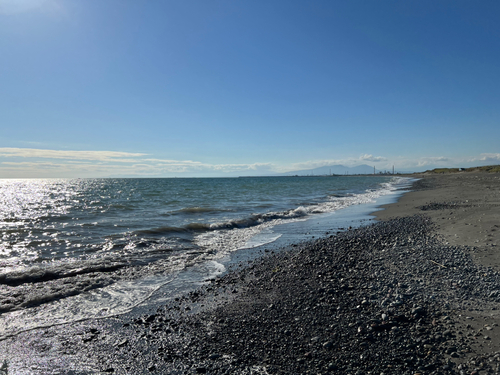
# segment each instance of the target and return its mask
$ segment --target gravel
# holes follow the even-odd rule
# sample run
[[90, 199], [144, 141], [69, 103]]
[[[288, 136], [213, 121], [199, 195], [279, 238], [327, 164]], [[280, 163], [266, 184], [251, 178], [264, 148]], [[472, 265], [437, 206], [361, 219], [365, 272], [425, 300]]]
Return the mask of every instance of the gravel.
[[[478, 350], [478, 343], [487, 343], [496, 330], [494, 325], [477, 330], [472, 317], [462, 316], [462, 312], [488, 309], [495, 311], [500, 301], [500, 275], [491, 269], [475, 264], [468, 248], [448, 245], [437, 235], [429, 218], [423, 214], [408, 217], [398, 218], [355, 229], [272, 253], [243, 267], [233, 270], [204, 287], [181, 298], [151, 314], [128, 320], [122, 317], [107, 327], [90, 328], [91, 339], [81, 351], [98, 364], [100, 370], [109, 373], [228, 374], [484, 374], [499, 372], [500, 353]], [[454, 204], [444, 202], [443, 207]]]

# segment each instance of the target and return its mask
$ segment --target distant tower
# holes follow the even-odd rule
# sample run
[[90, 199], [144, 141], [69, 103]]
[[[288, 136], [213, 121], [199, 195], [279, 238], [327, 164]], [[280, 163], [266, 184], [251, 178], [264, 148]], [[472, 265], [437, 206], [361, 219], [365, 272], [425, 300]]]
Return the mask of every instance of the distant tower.
[[394, 164], [393, 167], [392, 173], [394, 176], [395, 173], [394, 168]]
[[374, 171], [373, 173], [375, 176], [376, 172], [375, 167], [374, 165]]

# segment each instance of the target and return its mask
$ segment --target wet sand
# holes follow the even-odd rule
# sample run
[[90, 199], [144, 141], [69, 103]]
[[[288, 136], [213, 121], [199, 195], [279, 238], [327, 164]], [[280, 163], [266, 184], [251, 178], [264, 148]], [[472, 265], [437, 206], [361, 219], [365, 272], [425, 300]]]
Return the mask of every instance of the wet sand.
[[5, 360], [9, 373], [44, 374], [48, 373], [187, 374], [475, 374], [499, 373], [500, 366], [500, 258], [497, 253], [499, 241], [500, 176], [496, 174], [457, 174], [440, 176], [425, 176], [413, 186], [414, 190], [375, 214], [379, 221], [365, 227], [349, 230], [272, 253], [252, 263], [238, 267], [200, 289], [152, 312], [140, 316], [128, 315], [30, 331], [0, 342], [0, 361]]

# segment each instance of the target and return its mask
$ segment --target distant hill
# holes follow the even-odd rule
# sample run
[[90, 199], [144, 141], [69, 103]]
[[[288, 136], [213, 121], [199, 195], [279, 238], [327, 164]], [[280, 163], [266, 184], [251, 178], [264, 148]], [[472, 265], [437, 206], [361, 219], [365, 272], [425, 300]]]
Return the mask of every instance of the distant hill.
[[313, 175], [325, 175], [334, 174], [338, 175], [353, 174], [373, 174], [373, 167], [365, 164], [353, 167], [348, 167], [341, 165], [336, 165], [320, 167], [312, 169], [300, 170], [279, 174], [285, 176], [292, 176], [296, 175], [300, 176]]
[[432, 170], [428, 170], [423, 173], [443, 174], [447, 173], [468, 172], [479, 172], [500, 173], [500, 165], [490, 165], [486, 166], [475, 167], [465, 168], [436, 168]]

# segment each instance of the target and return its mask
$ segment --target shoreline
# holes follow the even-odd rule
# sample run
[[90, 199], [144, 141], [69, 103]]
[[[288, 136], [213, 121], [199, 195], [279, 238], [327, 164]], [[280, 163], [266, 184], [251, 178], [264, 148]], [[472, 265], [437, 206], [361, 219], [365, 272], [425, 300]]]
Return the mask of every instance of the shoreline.
[[500, 322], [500, 261], [495, 244], [500, 234], [494, 226], [500, 181], [496, 174], [470, 174], [463, 176], [425, 176], [397, 201], [374, 213], [376, 223], [293, 246], [287, 251], [269, 252], [267, 256], [236, 268], [202, 288], [170, 303], [156, 312], [139, 317], [129, 315], [42, 329], [0, 342], [0, 352], [9, 353], [8, 366], [12, 369], [23, 369], [16, 356], [37, 353], [28, 373], [44, 373], [43, 365], [66, 373], [265, 374], [315, 373], [454, 374], [481, 374], [499, 370], [500, 343], [495, 334]]

